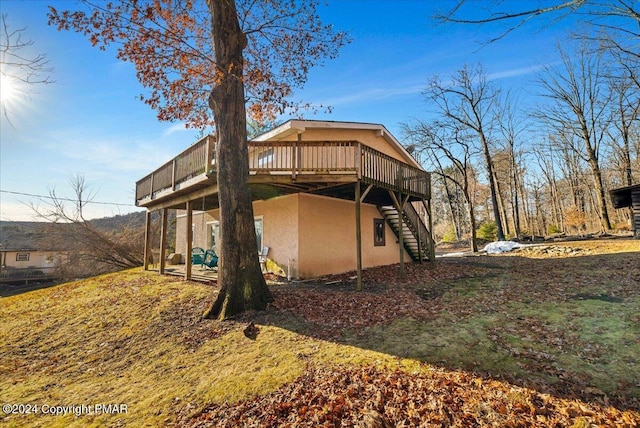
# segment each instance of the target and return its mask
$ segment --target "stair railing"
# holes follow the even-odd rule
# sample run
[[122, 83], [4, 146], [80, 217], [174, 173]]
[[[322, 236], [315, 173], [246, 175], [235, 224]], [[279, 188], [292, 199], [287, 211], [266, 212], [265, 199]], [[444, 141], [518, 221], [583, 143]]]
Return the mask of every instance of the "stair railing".
[[419, 255], [420, 261], [423, 257], [423, 254], [428, 256], [429, 259], [433, 259], [433, 252], [434, 250], [432, 237], [431, 233], [423, 222], [422, 218], [416, 210], [412, 203], [408, 202], [403, 205], [403, 216], [405, 222], [412, 231], [419, 245]]

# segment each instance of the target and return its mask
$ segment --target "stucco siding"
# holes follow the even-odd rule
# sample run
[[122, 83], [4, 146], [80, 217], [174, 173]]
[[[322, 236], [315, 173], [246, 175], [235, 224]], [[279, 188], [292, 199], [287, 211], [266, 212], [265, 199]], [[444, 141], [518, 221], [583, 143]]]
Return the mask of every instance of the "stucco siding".
[[[307, 194], [300, 194], [300, 233], [299, 237], [300, 247], [298, 268], [300, 277], [312, 277], [355, 270], [356, 262], [355, 202]], [[367, 204], [361, 205], [362, 257], [363, 268], [398, 263], [399, 259], [398, 245], [392, 230], [385, 224], [386, 246], [374, 246], [373, 231], [373, 219], [382, 217], [375, 206]], [[405, 253], [405, 260], [410, 260], [409, 255]]]
[[[254, 202], [254, 216], [263, 218], [263, 245], [269, 247], [268, 258], [282, 268], [285, 274], [291, 274], [293, 278], [298, 276], [295, 271], [297, 264], [299, 248], [298, 235], [299, 224], [298, 217], [299, 194], [294, 194], [261, 201]], [[288, 272], [290, 266], [294, 272]]]
[[[254, 202], [254, 216], [263, 220], [263, 246], [269, 247], [268, 258], [281, 268], [283, 273], [294, 278], [307, 278], [356, 270], [356, 260], [355, 202], [315, 195], [300, 193]], [[361, 204], [362, 257], [363, 268], [399, 263], [399, 251], [396, 237], [390, 227], [385, 222], [385, 246], [374, 246], [374, 220], [382, 217], [375, 205]], [[197, 213], [193, 214], [194, 246], [207, 248], [207, 223], [218, 220], [218, 210], [213, 210], [206, 213]], [[186, 216], [179, 214], [177, 218], [176, 251], [184, 255], [186, 247]], [[405, 260], [410, 262], [410, 256], [405, 252]]]

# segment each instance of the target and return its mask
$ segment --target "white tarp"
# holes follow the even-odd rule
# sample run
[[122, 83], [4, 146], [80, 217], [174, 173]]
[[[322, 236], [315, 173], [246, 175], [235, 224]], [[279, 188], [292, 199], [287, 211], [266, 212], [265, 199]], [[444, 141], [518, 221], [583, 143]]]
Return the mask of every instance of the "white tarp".
[[482, 251], [491, 254], [497, 254], [511, 251], [516, 248], [521, 248], [527, 246], [516, 242], [510, 241], [498, 241], [487, 244]]

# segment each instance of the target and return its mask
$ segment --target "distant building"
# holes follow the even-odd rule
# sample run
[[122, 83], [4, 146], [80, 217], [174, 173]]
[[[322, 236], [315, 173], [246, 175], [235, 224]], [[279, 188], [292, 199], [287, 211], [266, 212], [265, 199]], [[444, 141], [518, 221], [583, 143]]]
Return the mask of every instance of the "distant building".
[[636, 184], [634, 185], [611, 190], [610, 193], [614, 208], [618, 209], [621, 208], [631, 208], [632, 212], [631, 225], [634, 232], [634, 236], [636, 239], [640, 239], [640, 184]]
[[46, 239], [45, 223], [32, 222], [0, 222], [0, 282], [38, 281], [52, 279], [58, 276], [56, 271], [58, 267], [69, 259], [69, 253], [64, 249], [53, 249]]

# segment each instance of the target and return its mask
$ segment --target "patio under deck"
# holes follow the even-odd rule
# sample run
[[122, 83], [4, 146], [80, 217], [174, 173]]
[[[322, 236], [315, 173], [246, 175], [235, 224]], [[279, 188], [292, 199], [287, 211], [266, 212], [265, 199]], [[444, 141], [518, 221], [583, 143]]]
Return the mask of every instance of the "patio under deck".
[[[190, 280], [207, 284], [211, 284], [219, 279], [217, 270], [207, 269], [209, 268], [203, 268], [197, 265], [192, 265], [191, 276]], [[186, 268], [186, 264], [178, 264], [176, 265], [169, 265], [165, 267], [164, 274], [176, 276], [183, 278], [185, 277]], [[285, 282], [286, 278], [277, 279], [279, 278], [270, 273], [265, 277], [267, 284], [281, 284]], [[159, 272], [158, 267], [149, 269], [151, 271]]]
[[[218, 275], [217, 270], [214, 270], [202, 268], [196, 265], [192, 265], [191, 275], [190, 280], [200, 282], [206, 283], [210, 283], [213, 281], [217, 281]], [[164, 268], [164, 274], [172, 275], [181, 277], [185, 277], [186, 268], [186, 264], [181, 264], [177, 265], [170, 265]], [[159, 268], [149, 269], [152, 271], [160, 272]]]

